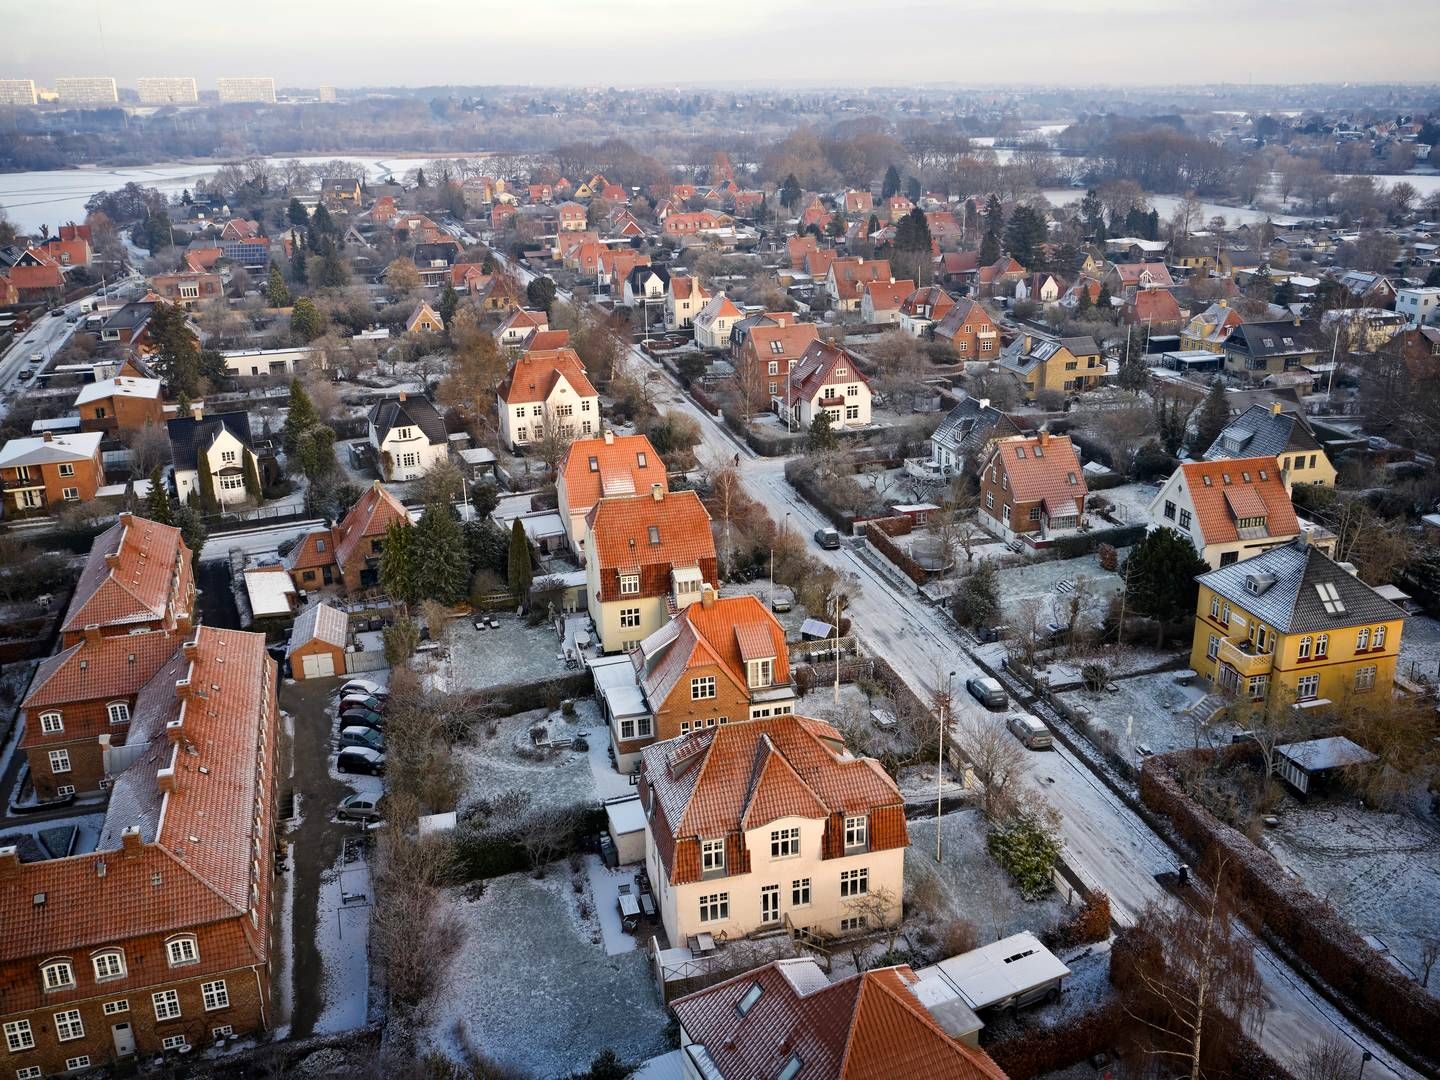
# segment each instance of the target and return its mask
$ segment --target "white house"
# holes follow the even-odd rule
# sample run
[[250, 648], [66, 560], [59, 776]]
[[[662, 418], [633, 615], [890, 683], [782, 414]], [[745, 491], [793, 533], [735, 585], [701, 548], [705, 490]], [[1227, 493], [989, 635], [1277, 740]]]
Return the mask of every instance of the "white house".
[[668, 289], [669, 279], [668, 271], [663, 267], [642, 265], [635, 266], [625, 278], [623, 290], [623, 305], [630, 308], [636, 307], [643, 302], [647, 305], [664, 303]]
[[691, 327], [696, 316], [710, 299], [698, 278], [693, 276], [673, 275], [669, 279], [665, 300], [665, 326], [668, 332]]
[[820, 411], [827, 412], [833, 430], [865, 427], [870, 425], [872, 393], [868, 380], [849, 351], [821, 340], [815, 340], [806, 348], [782, 392], [772, 399], [775, 408], [783, 417], [788, 412], [795, 428], [808, 428]]
[[383, 401], [372, 407], [368, 415], [369, 441], [375, 452], [383, 479], [390, 481], [412, 480], [424, 475], [434, 464], [447, 458], [449, 451], [449, 442], [444, 422], [432, 402], [424, 397], [411, 397], [401, 391], [396, 398]]
[[170, 439], [176, 495], [183, 503], [193, 498], [199, 501], [211, 500], [223, 507], [238, 505], [251, 498], [258, 502], [261, 496], [258, 461], [252, 447], [248, 413], [241, 411], [205, 416], [201, 405], [195, 404], [190, 415], [167, 421], [167, 433]]
[[723, 350], [729, 348], [732, 327], [744, 317], [738, 307], [721, 291], [713, 296], [694, 318], [695, 343], [704, 349]]
[[1440, 321], [1440, 287], [1406, 287], [1395, 290], [1395, 311], [1404, 316], [1411, 327], [1434, 324]]
[[519, 308], [514, 308], [504, 319], [494, 333], [498, 344], [503, 348], [518, 349], [535, 332], [549, 329], [548, 316], [546, 312]]
[[307, 346], [290, 348], [238, 350], [222, 351], [221, 355], [230, 374], [236, 377], [292, 377], [298, 368], [302, 368], [314, 358], [318, 359], [323, 363], [324, 355]]
[[600, 429], [600, 406], [598, 393], [590, 382], [578, 354], [568, 347], [554, 350], [531, 350], [517, 360], [497, 390], [499, 435], [502, 443], [516, 449], [542, 441], [550, 430], [567, 439], [597, 434]]

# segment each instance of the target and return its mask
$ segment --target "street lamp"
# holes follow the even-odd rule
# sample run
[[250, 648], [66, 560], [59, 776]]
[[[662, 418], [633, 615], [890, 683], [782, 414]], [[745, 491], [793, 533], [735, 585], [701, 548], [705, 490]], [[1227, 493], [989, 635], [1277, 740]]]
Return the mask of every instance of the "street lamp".
[[1368, 1050], [1363, 1050], [1362, 1053], [1360, 1067], [1356, 1078], [1363, 1077], [1365, 1064], [1373, 1059], [1373, 1053]]
[[936, 837], [936, 860], [938, 865], [942, 860], [942, 841], [941, 824], [943, 800], [943, 769], [945, 741], [947, 737], [955, 671], [951, 671], [947, 678], [945, 695], [942, 701], [940, 730], [937, 753], [937, 800]]

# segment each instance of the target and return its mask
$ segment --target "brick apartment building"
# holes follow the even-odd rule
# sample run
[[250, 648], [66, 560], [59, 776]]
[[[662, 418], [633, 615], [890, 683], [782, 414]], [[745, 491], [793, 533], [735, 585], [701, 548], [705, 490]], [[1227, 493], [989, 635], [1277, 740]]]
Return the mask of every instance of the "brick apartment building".
[[105, 481], [100, 446], [103, 436], [99, 431], [57, 435], [47, 431], [42, 436], [13, 439], [0, 448], [0, 489], [3, 493], [4, 512], [37, 512], [68, 503], [79, 503], [91, 500]]

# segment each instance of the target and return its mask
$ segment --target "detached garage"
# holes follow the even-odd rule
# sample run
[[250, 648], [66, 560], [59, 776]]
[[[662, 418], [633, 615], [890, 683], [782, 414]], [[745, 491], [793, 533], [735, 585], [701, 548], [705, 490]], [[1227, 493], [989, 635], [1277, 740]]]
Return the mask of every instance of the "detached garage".
[[348, 615], [327, 603], [321, 602], [306, 609], [298, 616], [293, 627], [287, 654], [292, 677], [297, 680], [332, 677], [346, 674], [345, 652], [348, 633]]

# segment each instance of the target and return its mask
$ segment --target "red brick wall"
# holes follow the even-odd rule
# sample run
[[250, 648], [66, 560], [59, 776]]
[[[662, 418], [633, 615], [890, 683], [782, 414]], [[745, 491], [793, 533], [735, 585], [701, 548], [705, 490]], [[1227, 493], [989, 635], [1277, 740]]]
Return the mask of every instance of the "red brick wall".
[[[703, 664], [687, 669], [655, 716], [656, 736], [659, 740], [671, 739], [681, 734], [680, 724], [684, 721], [703, 721], [711, 717], [726, 717], [731, 723], [749, 720], [749, 694], [735, 685], [719, 665]], [[717, 695], [714, 699], [691, 701], [690, 679], [715, 675]]]
[[[27, 710], [25, 733], [22, 745], [30, 765], [31, 777], [37, 796], [42, 799], [53, 799], [60, 785], [73, 785], [78, 793], [98, 791], [104, 774], [102, 753], [96, 737], [103, 732], [111, 732], [117, 745], [123, 743], [129, 724], [109, 725], [106, 708], [108, 702], [99, 700], [65, 705], [55, 710], [43, 709]], [[44, 734], [40, 728], [40, 712], [59, 711], [65, 730], [52, 734]], [[68, 749], [71, 767], [69, 773], [52, 773], [49, 757], [50, 750]], [[109, 699], [124, 700], [133, 707], [133, 698]]]

